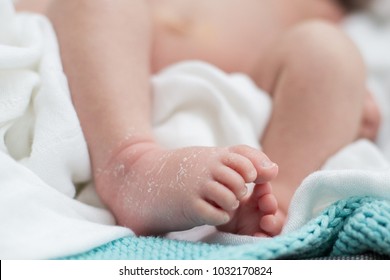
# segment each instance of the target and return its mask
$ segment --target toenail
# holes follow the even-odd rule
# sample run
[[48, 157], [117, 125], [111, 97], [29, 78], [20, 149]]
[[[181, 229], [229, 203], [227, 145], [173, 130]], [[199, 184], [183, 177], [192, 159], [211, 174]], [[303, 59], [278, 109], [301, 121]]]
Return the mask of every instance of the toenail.
[[234, 210], [238, 208], [240, 203], [238, 200], [233, 204], [232, 209]]
[[244, 188], [240, 193], [240, 197], [242, 197], [246, 195], [248, 190], [246, 189], [248, 188]]
[[263, 159], [261, 163], [261, 166], [265, 169], [270, 169], [276, 166], [276, 164], [271, 161], [267, 159]]
[[248, 175], [250, 178], [255, 178], [253, 179], [254, 181], [257, 176], [257, 172], [255, 169], [251, 171]]

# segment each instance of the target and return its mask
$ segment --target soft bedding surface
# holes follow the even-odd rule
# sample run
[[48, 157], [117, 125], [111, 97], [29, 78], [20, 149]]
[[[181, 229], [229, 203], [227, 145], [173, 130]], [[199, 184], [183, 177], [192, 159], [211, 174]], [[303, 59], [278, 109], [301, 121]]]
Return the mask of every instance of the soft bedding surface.
[[[347, 260], [347, 256], [354, 256], [376, 258], [390, 258], [390, 240], [389, 236], [390, 224], [390, 205], [388, 201], [367, 197], [352, 197], [345, 200], [341, 200], [329, 207], [325, 211], [296, 231], [270, 239], [259, 239], [252, 243], [224, 245], [216, 243], [197, 243], [159, 238], [135, 237], [128, 237], [119, 239], [84, 253], [72, 256], [65, 259], [155, 259], [159, 260], [170, 259], [184, 259], [188, 260], [205, 259], [238, 259], [242, 260], [249, 259], [303, 259], [319, 257], [343, 258]], [[375, 252], [378, 254], [367, 255], [366, 252]]]
[[[329, 255], [353, 255], [370, 251], [390, 256], [390, 67], [390, 25], [383, 20], [380, 15], [364, 14], [348, 18], [344, 27], [360, 47], [369, 67], [370, 85], [380, 105], [384, 120], [377, 144], [362, 140], [348, 146], [333, 157], [324, 165], [322, 170], [307, 177], [293, 199], [289, 216], [282, 235], [271, 239], [253, 238], [217, 232], [212, 227], [201, 227], [185, 232], [173, 233], [165, 238], [142, 238], [134, 236], [131, 230], [116, 226], [113, 216], [100, 204], [90, 180], [90, 167], [86, 145], [71, 100], [65, 77], [62, 71], [56, 38], [48, 21], [40, 16], [28, 14], [15, 14], [11, 0], [0, 0], [0, 136], [0, 259], [34, 259], [65, 258], [92, 259], [220, 259], [224, 258], [247, 259], [302, 258]], [[245, 76], [240, 74], [227, 75], [210, 65], [195, 60], [171, 66], [151, 79], [155, 95], [153, 124], [156, 135], [161, 144], [170, 147], [193, 145], [232, 145], [242, 143], [256, 147], [268, 120], [272, 107], [270, 99]]]

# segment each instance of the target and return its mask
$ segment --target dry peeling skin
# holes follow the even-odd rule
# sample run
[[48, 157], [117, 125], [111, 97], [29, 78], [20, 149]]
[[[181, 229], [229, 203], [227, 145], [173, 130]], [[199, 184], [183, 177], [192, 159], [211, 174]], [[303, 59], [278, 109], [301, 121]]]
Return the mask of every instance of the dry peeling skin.
[[[230, 219], [234, 220], [234, 226], [224, 227], [233, 231], [237, 228], [252, 228], [253, 234], [263, 231], [259, 227], [261, 219], [269, 214], [275, 214], [277, 206], [272, 207], [274, 201], [267, 196], [255, 198], [250, 205], [251, 211], [241, 210], [251, 198], [246, 197], [243, 201], [243, 195], [246, 191], [246, 183], [255, 182], [262, 184], [276, 176], [277, 168], [261, 151], [245, 146], [239, 146], [228, 148], [217, 148], [195, 147], [172, 150], [164, 150], [152, 143], [140, 143], [123, 150], [117, 156], [110, 167], [99, 173], [97, 188], [105, 203], [111, 208], [119, 223], [129, 227], [138, 234], [146, 235], [161, 234], [171, 231], [184, 230], [204, 224], [213, 225], [226, 224]], [[264, 209], [271, 209], [271, 213], [259, 213], [258, 208], [259, 203], [272, 205]], [[236, 213], [246, 213], [247, 217], [237, 217]], [[241, 221], [245, 226], [239, 225], [236, 221]], [[238, 200], [242, 201], [237, 211]], [[265, 194], [272, 196], [268, 190]], [[255, 226], [247, 227], [248, 223]]]

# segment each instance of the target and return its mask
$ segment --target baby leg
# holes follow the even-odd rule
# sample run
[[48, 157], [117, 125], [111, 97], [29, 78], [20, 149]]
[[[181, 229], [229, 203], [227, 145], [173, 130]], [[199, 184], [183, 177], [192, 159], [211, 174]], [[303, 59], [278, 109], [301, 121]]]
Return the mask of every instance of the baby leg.
[[158, 146], [151, 135], [150, 104], [150, 57], [152, 29], [146, 0], [118, 0], [114, 1], [98, 0], [57, 0], [52, 3], [49, 14], [58, 35], [65, 72], [68, 78], [73, 99], [90, 151], [96, 188], [101, 198], [113, 212], [119, 224], [127, 226], [140, 235], [160, 234], [172, 231], [188, 229], [203, 224], [218, 225], [230, 221], [231, 213], [239, 206], [239, 201], [246, 193], [246, 183], [252, 182], [263, 184], [276, 177], [277, 169], [261, 151], [244, 146], [221, 148], [192, 147], [175, 150], [166, 150]]
[[310, 22], [301, 25], [290, 31], [278, 44], [258, 70], [258, 83], [265, 89], [271, 93], [274, 103], [274, 108], [270, 122], [262, 141], [264, 150], [279, 166], [279, 175], [272, 183], [281, 209], [286, 213], [291, 199], [297, 188], [305, 177], [312, 172], [318, 170], [327, 158], [358, 137], [362, 116], [364, 99], [367, 91], [365, 85], [365, 71], [360, 54], [348, 38], [335, 26], [322, 22]]

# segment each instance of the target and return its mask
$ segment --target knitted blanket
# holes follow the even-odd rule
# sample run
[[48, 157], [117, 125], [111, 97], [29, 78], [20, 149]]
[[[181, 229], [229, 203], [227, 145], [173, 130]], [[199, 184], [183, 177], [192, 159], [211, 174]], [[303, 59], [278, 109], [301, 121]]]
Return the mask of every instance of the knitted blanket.
[[341, 256], [356, 255], [371, 252], [390, 257], [390, 202], [372, 197], [354, 197], [338, 201], [330, 206], [317, 217], [313, 219], [296, 231], [273, 238], [261, 239], [256, 243], [233, 246], [213, 244], [189, 242], [150, 237], [138, 237], [130, 236], [116, 240], [84, 253], [68, 257], [67, 259], [129, 259], [158, 260], [179, 259], [183, 260], [206, 259], [299, 259], [328, 256]]

